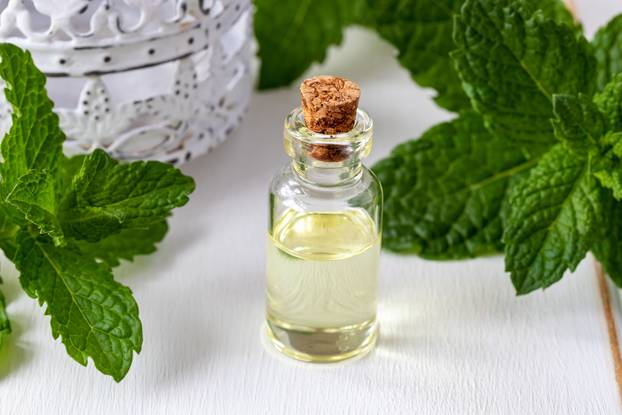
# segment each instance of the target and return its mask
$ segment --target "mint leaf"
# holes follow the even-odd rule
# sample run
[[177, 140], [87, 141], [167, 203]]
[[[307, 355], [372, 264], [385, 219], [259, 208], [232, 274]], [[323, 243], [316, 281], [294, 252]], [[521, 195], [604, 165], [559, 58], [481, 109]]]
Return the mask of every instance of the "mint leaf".
[[599, 141], [601, 152], [609, 163], [604, 168], [600, 168], [593, 173], [597, 178], [602, 186], [613, 191], [613, 195], [617, 200], [622, 200], [622, 87], [622, 73], [613, 76], [611, 80], [600, 93], [596, 94], [594, 98], [594, 102], [605, 115], [609, 128], [607, 132], [603, 134]]
[[259, 46], [258, 55], [261, 60], [258, 89], [266, 89], [288, 85], [304, 73], [313, 62], [321, 62], [325, 59], [328, 46], [340, 44], [343, 37], [343, 28], [357, 20], [361, 20], [363, 15], [361, 0], [305, 0], [301, 1], [255, 0], [254, 30]]
[[565, 95], [553, 95], [553, 111], [556, 118], [553, 122], [556, 137], [565, 142], [568, 146], [576, 151], [580, 154], [584, 154], [591, 148], [595, 148], [599, 145], [600, 138], [607, 130], [607, 123], [605, 117], [591, 99], [583, 94], [579, 94], [579, 96]]
[[554, 112], [557, 118], [553, 120], [556, 136], [561, 140], [578, 155], [582, 157], [589, 153], [594, 152], [598, 153], [597, 163], [592, 163], [591, 172], [599, 181], [602, 186], [612, 190], [615, 198], [622, 199], [622, 133], [609, 131], [607, 121], [594, 102], [585, 96], [574, 97], [567, 95], [554, 95]]
[[609, 189], [613, 192], [613, 196], [618, 200], [622, 200], [622, 132], [610, 132], [601, 138], [601, 147], [604, 148], [604, 156], [602, 166], [594, 171], [594, 175], [603, 187]]
[[512, 281], [518, 294], [525, 294], [539, 288], [545, 288], [561, 279], [566, 270], [574, 270], [592, 245], [597, 221], [602, 213], [601, 190], [590, 173], [593, 162], [588, 156], [581, 157], [570, 151], [561, 143], [551, 149], [530, 172], [528, 178], [517, 185], [511, 193], [509, 202], [511, 207], [504, 234], [506, 271], [511, 272]]
[[1, 171], [2, 175], [1, 193], [4, 198], [12, 191], [17, 184], [20, 177], [35, 169], [39, 171], [46, 170], [50, 175], [55, 176], [58, 160], [62, 153], [62, 143], [65, 137], [59, 127], [59, 121], [57, 115], [51, 110], [53, 105], [47, 96], [45, 88], [46, 77], [34, 66], [30, 54], [11, 44], [0, 44], [0, 77], [6, 82], [5, 95], [13, 109], [11, 129], [1, 142], [1, 149], [4, 160]]
[[2, 292], [0, 290], [0, 346], [1, 348], [4, 338], [11, 333], [11, 329], [10, 322], [8, 316], [6, 312], [6, 303], [5, 298]]
[[35, 170], [24, 175], [19, 178], [16, 185], [6, 198], [8, 203], [13, 206], [23, 213], [26, 219], [39, 227], [41, 233], [48, 234], [54, 241], [56, 245], [62, 245], [64, 241], [63, 233], [56, 216], [56, 200], [55, 179], [45, 172], [39, 172]]
[[[120, 259], [132, 261], [135, 256], [142, 255], [146, 255], [156, 251], [156, 244], [162, 240], [168, 231], [168, 226], [165, 219], [161, 219], [143, 227], [123, 229], [119, 232], [106, 237], [96, 242], [78, 241], [76, 243], [82, 253], [106, 262], [112, 267], [120, 265]], [[72, 179], [78, 172], [82, 166], [85, 156], [75, 156], [71, 158], [66, 158], [62, 161], [60, 169], [61, 173], [60, 176], [63, 183], [63, 188], [71, 188]]]
[[[139, 352], [142, 344], [142, 331], [136, 304], [129, 289], [113, 280], [110, 265], [118, 265], [120, 259], [131, 259], [136, 255], [152, 252], [166, 232], [166, 218], [172, 209], [187, 202], [187, 196], [194, 188], [194, 181], [169, 165], [155, 162], [140, 162], [122, 165], [112, 159], [100, 149], [90, 155], [67, 158], [61, 154], [63, 137], [45, 90], [45, 77], [35, 68], [30, 55], [11, 45], [0, 45], [0, 76], [6, 80], [5, 94], [13, 108], [13, 125], [0, 147], [5, 161], [0, 170], [0, 247], [21, 273], [20, 280], [26, 293], [47, 305], [46, 314], [51, 315], [52, 334], [56, 338], [61, 337], [69, 355], [85, 366], [90, 356], [98, 369], [118, 381], [124, 377], [130, 367], [134, 352]], [[0, 338], [8, 329], [3, 301], [0, 310]]]
[[467, 0], [463, 6], [461, 16], [456, 18], [454, 38], [458, 48], [452, 55], [466, 91], [475, 109], [482, 114], [488, 127], [499, 136], [524, 142], [555, 143], [551, 123], [553, 94], [573, 94], [584, 93], [591, 96], [595, 82], [595, 62], [590, 46], [584, 38], [577, 36], [576, 29], [547, 18], [542, 11], [537, 11], [538, 1], [508, 0]]
[[592, 44], [594, 47], [594, 52], [597, 63], [597, 83], [598, 89], [604, 88], [606, 84], [610, 82], [617, 73], [622, 72], [622, 13], [611, 20], [595, 34]]
[[64, 202], [60, 212], [60, 222], [65, 233], [77, 239], [95, 242], [120, 231], [124, 228], [146, 227], [169, 215], [172, 209], [184, 205], [188, 200], [188, 196], [194, 189], [194, 181], [170, 165], [153, 161], [122, 164], [114, 160], [102, 150], [97, 150], [84, 159], [84, 163], [73, 181], [71, 189]]
[[440, 259], [456, 259], [491, 253], [501, 249], [502, 223], [502, 212], [506, 195], [514, 182], [535, 165], [544, 148], [533, 149], [531, 155], [513, 142], [490, 134], [483, 124], [480, 116], [473, 113], [464, 113], [456, 120], [438, 125], [429, 130], [419, 139], [402, 144], [392, 151], [391, 155], [372, 168], [382, 183], [385, 196], [383, 232], [383, 246], [396, 252], [415, 253], [425, 258]]
[[472, 108], [469, 100], [462, 88], [461, 82], [454, 68], [449, 54], [455, 47], [452, 37], [454, 15], [459, 13], [463, 0], [368, 0], [370, 12], [373, 16], [376, 29], [381, 36], [395, 46], [399, 52], [398, 58], [401, 64], [409, 70], [414, 80], [421, 86], [434, 88], [438, 93], [434, 100], [439, 106], [454, 111]]
[[606, 115], [609, 124], [612, 130], [617, 131], [622, 131], [622, 73], [613, 76], [610, 82], [606, 84], [602, 91], [598, 93], [594, 96], [594, 101], [602, 112]]
[[75, 155], [71, 157], [63, 157], [59, 160], [58, 175], [58, 184], [57, 188], [58, 194], [58, 200], [62, 199], [63, 195], [71, 188], [73, 178], [77, 175], [81, 168], [87, 155]]
[[618, 287], [622, 287], [622, 255], [619, 254], [622, 252], [622, 204], [614, 199], [611, 194], [603, 191], [602, 200], [603, 207], [602, 214], [599, 218], [599, 234], [595, 239], [591, 248], [592, 252], [601, 264], [606, 272]]
[[22, 233], [18, 238], [19, 246], [15, 260], [16, 267], [21, 272], [20, 283], [28, 295], [47, 305], [46, 311], [51, 317], [52, 335], [56, 338], [61, 337], [69, 355], [81, 364], [86, 366], [88, 357], [92, 358], [96, 367], [103, 373], [110, 375], [117, 381], [121, 380], [129, 370], [134, 352], [139, 352], [142, 344], [142, 331], [136, 303], [129, 289], [113, 280], [110, 268], [84, 255], [73, 246], [57, 247], [44, 238], [38, 238]]
[[19, 230], [18, 226], [14, 224], [10, 216], [9, 209], [5, 203], [0, 203], [0, 249], [2, 249], [8, 259], [13, 260], [15, 252], [17, 248], [16, 241], [16, 237]]
[[142, 255], [146, 255], [156, 251], [156, 244], [162, 240], [168, 231], [168, 226], [166, 220], [161, 220], [143, 228], [128, 228], [94, 243], [82, 241], [77, 243], [83, 253], [106, 262], [112, 267], [120, 265], [120, 259], [132, 261], [135, 256]]
[[341, 7], [346, 7], [350, 16], [351, 24], [359, 25], [373, 29], [374, 25], [374, 19], [373, 15], [368, 7], [367, 0], [354, 0], [347, 3], [344, 2], [340, 3]]
[[[369, 13], [373, 15], [376, 30], [382, 37], [394, 45], [399, 51], [398, 59], [403, 66], [409, 70], [414, 80], [421, 86], [434, 88], [438, 93], [435, 100], [438, 105], [452, 111], [471, 109], [471, 105], [449, 55], [456, 47], [452, 36], [454, 28], [454, 18], [459, 12], [465, 0], [367, 0], [369, 7]], [[543, 13], [556, 21], [572, 26], [576, 25], [571, 15], [560, 0], [542, 0], [537, 4]]]

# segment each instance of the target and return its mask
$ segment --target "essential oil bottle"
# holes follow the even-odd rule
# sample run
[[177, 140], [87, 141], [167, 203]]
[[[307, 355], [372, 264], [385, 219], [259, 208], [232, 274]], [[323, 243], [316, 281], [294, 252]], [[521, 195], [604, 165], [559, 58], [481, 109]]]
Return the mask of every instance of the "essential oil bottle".
[[375, 345], [378, 331], [376, 319], [379, 258], [381, 243], [382, 191], [378, 179], [361, 162], [369, 155], [372, 145], [372, 119], [358, 107], [360, 89], [354, 82], [334, 76], [320, 76], [305, 80], [301, 85], [302, 107], [294, 109], [285, 119], [284, 148], [292, 160], [273, 179], [270, 189], [270, 214], [267, 249], [267, 324], [270, 339], [277, 349], [290, 357], [309, 362], [335, 362], [367, 352]]

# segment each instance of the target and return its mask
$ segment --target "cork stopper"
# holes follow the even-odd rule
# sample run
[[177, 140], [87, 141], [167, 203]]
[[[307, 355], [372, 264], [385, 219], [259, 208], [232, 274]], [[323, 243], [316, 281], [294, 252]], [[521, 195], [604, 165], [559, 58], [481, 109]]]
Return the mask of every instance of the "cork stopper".
[[[340, 77], [323, 75], [310, 78], [303, 81], [300, 88], [305, 125], [311, 130], [318, 133], [329, 135], [349, 132], [354, 127], [360, 95], [360, 87], [354, 82]], [[312, 146], [309, 152], [310, 156], [321, 161], [342, 161], [348, 157], [349, 151], [342, 146], [326, 144]]]
[[356, 83], [340, 77], [332, 76], [316, 76], [303, 81], [300, 87], [304, 117], [307, 128], [315, 132], [330, 135], [348, 132], [353, 128], [356, 117], [356, 113], [360, 96], [360, 88]]

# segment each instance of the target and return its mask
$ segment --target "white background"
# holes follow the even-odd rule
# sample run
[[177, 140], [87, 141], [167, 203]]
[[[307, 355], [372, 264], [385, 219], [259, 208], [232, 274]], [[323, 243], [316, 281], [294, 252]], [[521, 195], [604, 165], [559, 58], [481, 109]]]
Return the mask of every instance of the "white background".
[[[295, 87], [254, 96], [245, 122], [225, 144], [206, 156], [183, 167], [185, 172], [195, 177], [198, 187], [188, 206], [177, 211], [171, 222], [171, 231], [157, 253], [115, 270], [119, 279], [132, 288], [139, 303], [144, 329], [144, 348], [121, 384], [99, 374], [90, 363], [87, 369], [70, 360], [60, 342], [51, 340], [49, 318], [20, 290], [14, 268], [4, 259], [1, 264], [14, 332], [0, 356], [0, 414], [286, 414], [410, 414], [551, 413], [609, 414], [620, 412], [621, 406], [592, 259], [586, 259], [576, 272], [548, 290], [516, 298], [500, 257], [460, 262], [431, 262], [384, 253], [381, 261], [380, 341], [376, 350], [366, 358], [333, 366], [303, 365], [277, 356], [262, 345], [264, 245], [267, 215], [267, 187], [273, 173], [286, 159], [282, 149], [282, 118], [300, 101]], [[395, 52], [373, 34], [361, 29], [349, 29], [343, 46], [332, 50], [326, 65], [314, 67], [310, 73], [334, 73], [359, 81], [363, 92], [361, 104], [376, 122], [376, 145], [371, 162], [386, 155], [395, 144], [416, 136], [435, 123], [451, 118], [429, 99], [431, 93], [416, 87], [393, 57]], [[581, 0], [578, 9], [589, 33], [622, 9], [622, 3], [606, 0]]]

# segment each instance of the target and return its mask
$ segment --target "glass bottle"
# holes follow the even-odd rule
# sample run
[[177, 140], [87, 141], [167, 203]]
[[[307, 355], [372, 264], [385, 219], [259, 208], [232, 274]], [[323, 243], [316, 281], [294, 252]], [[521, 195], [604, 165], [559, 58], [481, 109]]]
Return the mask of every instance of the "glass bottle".
[[269, 337], [276, 348], [283, 353], [299, 360], [314, 362], [333, 362], [349, 358], [372, 350], [377, 337], [376, 317], [378, 282], [378, 266], [381, 243], [382, 195], [381, 185], [373, 173], [361, 163], [369, 155], [372, 145], [372, 120], [363, 110], [357, 109], [354, 127], [349, 132], [333, 135], [317, 134], [306, 127], [302, 109], [297, 107], [285, 120], [284, 143], [285, 151], [292, 159], [273, 179], [270, 189], [270, 214], [267, 249], [267, 321]]

